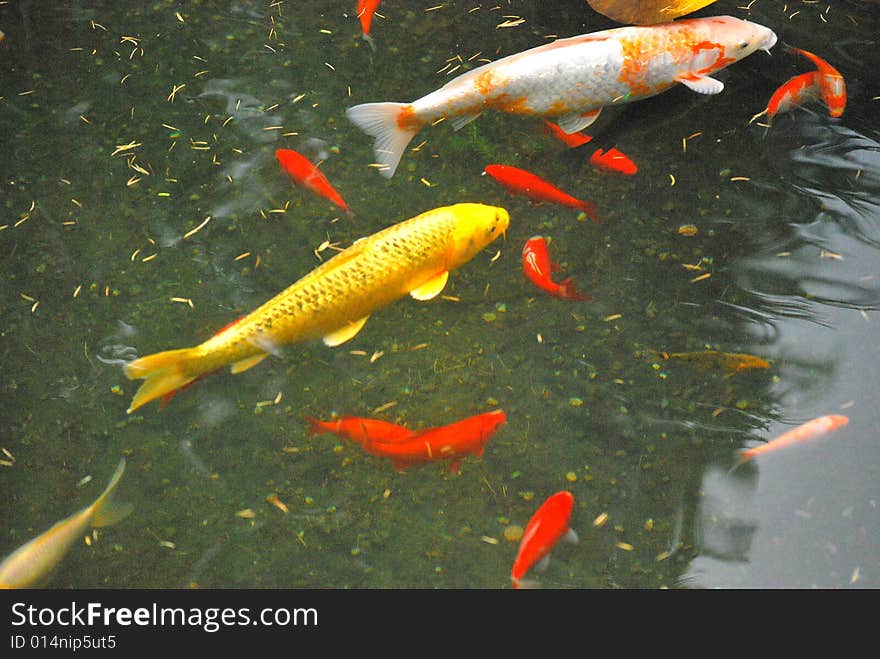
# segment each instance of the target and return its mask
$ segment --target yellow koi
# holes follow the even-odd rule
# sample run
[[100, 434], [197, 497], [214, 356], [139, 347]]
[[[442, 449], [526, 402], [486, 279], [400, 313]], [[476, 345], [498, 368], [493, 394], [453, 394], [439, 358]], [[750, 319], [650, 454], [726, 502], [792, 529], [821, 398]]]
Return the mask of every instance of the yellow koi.
[[359, 240], [319, 266], [251, 313], [195, 347], [165, 351], [136, 359], [123, 366], [128, 379], [145, 379], [128, 408], [129, 413], [149, 402], [184, 387], [202, 376], [230, 364], [233, 375], [256, 365], [284, 344], [322, 337], [326, 346], [338, 346], [356, 335], [373, 312], [408, 294], [418, 300], [428, 300], [438, 295], [446, 284], [449, 272], [471, 260], [482, 249], [505, 232], [509, 224], [509, 213], [503, 208], [472, 203], [463, 203], [431, 210]]
[[689, 14], [717, 1], [715, 0], [587, 0], [589, 5], [596, 11], [618, 22], [628, 24], [645, 25], [671, 21], [677, 17]]
[[677, 353], [657, 352], [665, 360], [673, 359], [690, 362], [694, 362], [704, 367], [721, 369], [733, 373], [754, 369], [766, 369], [770, 367], [770, 363], [762, 358], [753, 355], [742, 353], [730, 353], [709, 350], [693, 352]]
[[0, 588], [24, 588], [36, 586], [43, 582], [64, 557], [74, 542], [85, 534], [89, 529], [111, 525], [125, 518], [134, 508], [130, 503], [117, 503], [113, 501], [114, 491], [123, 473], [126, 463], [124, 457], [116, 469], [108, 485], [99, 497], [89, 506], [55, 524], [45, 532], [21, 546], [0, 563]]

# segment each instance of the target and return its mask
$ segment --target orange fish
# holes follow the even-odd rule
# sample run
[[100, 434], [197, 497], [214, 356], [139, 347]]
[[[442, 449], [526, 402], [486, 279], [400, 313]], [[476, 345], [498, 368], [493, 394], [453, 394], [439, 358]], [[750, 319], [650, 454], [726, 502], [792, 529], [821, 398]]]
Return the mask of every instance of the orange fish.
[[275, 154], [281, 166], [294, 181], [310, 190], [317, 195], [325, 197], [344, 210], [349, 211], [347, 204], [331, 185], [327, 179], [309, 159], [295, 151], [290, 149], [277, 149]]
[[371, 27], [371, 23], [375, 12], [382, 0], [358, 0], [357, 5], [357, 15], [360, 21], [363, 33], [365, 39], [368, 39]]
[[522, 254], [523, 270], [526, 277], [539, 288], [560, 299], [583, 300], [591, 300], [591, 296], [583, 294], [576, 290], [572, 276], [558, 283], [552, 281], [551, 273], [560, 269], [559, 265], [550, 259], [547, 240], [542, 236], [534, 236], [525, 242]]
[[825, 415], [813, 419], [788, 431], [764, 444], [740, 451], [738, 465], [757, 456], [775, 451], [785, 447], [815, 438], [833, 431], [849, 423], [848, 417], [841, 415]]
[[524, 170], [511, 166], [496, 164], [492, 164], [485, 167], [484, 172], [492, 177], [512, 193], [525, 195], [536, 203], [550, 202], [581, 210], [595, 222], [599, 221], [597, 207], [594, 203], [577, 199], [536, 175]]
[[569, 527], [569, 521], [574, 505], [574, 497], [569, 491], [560, 491], [550, 496], [536, 511], [525, 528], [512, 569], [511, 578], [513, 587], [517, 588], [524, 584], [523, 577], [536, 562], [539, 570], [545, 568], [550, 552], [558, 541], [563, 537], [572, 542], [578, 542], [577, 534]]
[[622, 23], [644, 25], [669, 22], [680, 16], [691, 13], [715, 2], [717, 0], [587, 0], [588, 4], [596, 11], [614, 20]]
[[[596, 168], [625, 175], [633, 175], [638, 171], [638, 167], [631, 159], [616, 148], [612, 148], [606, 152], [600, 148], [591, 155], [589, 162]], [[579, 132], [567, 133], [560, 128], [557, 124], [544, 120], [548, 132], [571, 148], [577, 148], [592, 141], [593, 137]]]
[[816, 65], [819, 76], [819, 86], [821, 90], [822, 98], [828, 108], [831, 117], [840, 117], [845, 109], [847, 98], [845, 83], [844, 79], [837, 69], [818, 56], [805, 50], [791, 47], [790, 50], [809, 59]]
[[389, 443], [395, 443], [414, 436], [416, 432], [405, 427], [378, 419], [346, 416], [327, 421], [320, 420], [310, 416], [305, 416], [306, 421], [310, 424], [309, 434], [333, 433], [351, 440], [364, 447], [368, 447], [372, 441], [379, 441]]
[[506, 422], [506, 415], [501, 409], [490, 412], [469, 417], [454, 423], [418, 432], [412, 437], [397, 441], [369, 441], [364, 447], [367, 452], [390, 459], [396, 470], [402, 470], [412, 465], [437, 460], [451, 460], [450, 471], [458, 474], [461, 460], [466, 455], [482, 456], [485, 444], [497, 430], [500, 425]]
[[819, 80], [820, 75], [816, 70], [793, 77], [775, 91], [764, 111], [755, 116], [752, 120], [765, 114], [771, 118], [779, 114], [788, 112], [819, 96], [820, 91]]

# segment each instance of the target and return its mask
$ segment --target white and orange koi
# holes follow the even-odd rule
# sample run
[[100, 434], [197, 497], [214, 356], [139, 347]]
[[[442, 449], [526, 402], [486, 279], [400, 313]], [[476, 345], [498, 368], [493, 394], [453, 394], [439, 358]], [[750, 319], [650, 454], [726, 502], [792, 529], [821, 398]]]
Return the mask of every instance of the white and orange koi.
[[687, 19], [658, 25], [622, 27], [559, 40], [497, 60], [456, 77], [442, 87], [410, 103], [366, 103], [349, 108], [345, 115], [360, 129], [375, 138], [374, 150], [381, 175], [392, 177], [407, 145], [422, 128], [447, 118], [457, 131], [487, 110], [554, 118], [565, 133], [574, 133], [591, 125], [604, 107], [635, 101], [659, 94], [680, 83], [701, 94], [718, 94], [725, 85], [710, 75], [761, 49], [767, 51], [776, 43], [776, 35], [768, 27], [731, 17]]
[[844, 112], [847, 100], [845, 80], [838, 70], [820, 57], [808, 51], [802, 49], [791, 47], [790, 50], [811, 60], [817, 66], [819, 88], [821, 91], [822, 99], [825, 103], [831, 117], [840, 117]]
[[788, 431], [765, 443], [739, 452], [737, 466], [759, 455], [776, 451], [829, 433], [848, 424], [849, 418], [843, 415], [830, 414], [817, 417]]

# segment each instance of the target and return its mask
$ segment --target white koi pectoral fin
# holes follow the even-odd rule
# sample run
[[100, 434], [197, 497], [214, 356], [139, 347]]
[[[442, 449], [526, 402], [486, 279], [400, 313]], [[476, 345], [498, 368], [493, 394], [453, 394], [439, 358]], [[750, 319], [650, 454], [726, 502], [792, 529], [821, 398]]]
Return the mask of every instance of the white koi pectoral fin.
[[677, 81], [686, 86], [693, 91], [702, 94], [710, 95], [720, 93], [724, 88], [724, 84], [720, 81], [709, 76], [703, 76], [692, 74], [688, 74], [683, 76], [678, 77]]
[[563, 537], [567, 542], [574, 544], [578, 544], [579, 538], [576, 532], [571, 528], [569, 528]]
[[362, 328], [370, 316], [365, 317], [347, 324], [335, 331], [323, 337], [323, 342], [330, 347], [334, 347], [346, 342], [353, 338]]
[[346, 117], [364, 132], [375, 138], [374, 151], [381, 175], [390, 179], [394, 174], [406, 147], [418, 131], [420, 126], [407, 123], [406, 119], [415, 119], [411, 116], [407, 117], [407, 112], [412, 113], [409, 105], [404, 103], [383, 102], [385, 103], [366, 103], [346, 109]]
[[232, 364], [230, 371], [233, 374], [238, 374], [247, 370], [255, 366], [268, 357], [270, 353], [264, 352], [241, 360]]
[[466, 114], [458, 115], [453, 117], [449, 117], [449, 121], [450, 121], [454, 130], [457, 131], [476, 119], [480, 116], [480, 112], [475, 114]]
[[598, 117], [602, 108], [587, 112], [575, 112], [563, 115], [557, 119], [557, 123], [562, 130], [569, 135], [580, 131], [591, 125]]
[[442, 291], [448, 281], [449, 271], [444, 271], [425, 282], [424, 282], [409, 293], [414, 299], [422, 301], [433, 299]]

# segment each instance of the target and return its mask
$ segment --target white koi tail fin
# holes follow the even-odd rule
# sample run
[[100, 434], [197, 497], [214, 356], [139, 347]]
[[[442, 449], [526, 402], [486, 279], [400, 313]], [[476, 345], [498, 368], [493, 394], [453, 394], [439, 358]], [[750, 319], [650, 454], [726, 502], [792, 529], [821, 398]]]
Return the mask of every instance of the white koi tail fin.
[[117, 502], [113, 499], [116, 487], [125, 469], [126, 462], [123, 457], [114, 473], [108, 485], [93, 505], [91, 527], [104, 527], [117, 523], [129, 515], [133, 509], [133, 504]]
[[363, 131], [375, 138], [374, 149], [377, 163], [381, 165], [380, 174], [390, 179], [394, 174], [406, 147], [418, 131], [420, 127], [412, 114], [411, 105], [405, 103], [383, 102], [357, 105], [346, 110], [346, 115], [350, 121]]
[[187, 348], [160, 352], [133, 360], [124, 366], [124, 372], [128, 379], [146, 379], [137, 391], [127, 412], [130, 413], [141, 406], [157, 398], [168, 395], [186, 386], [205, 373], [205, 368], [198, 363], [202, 358], [195, 348]]

